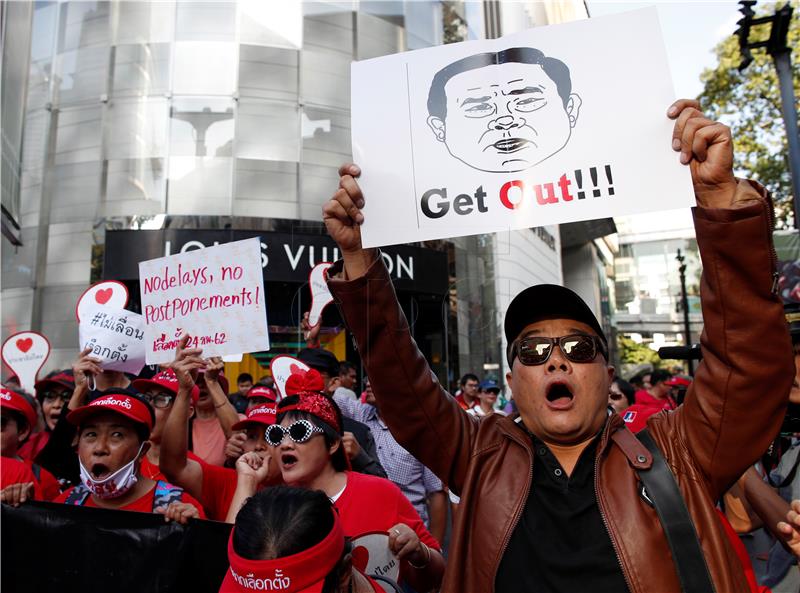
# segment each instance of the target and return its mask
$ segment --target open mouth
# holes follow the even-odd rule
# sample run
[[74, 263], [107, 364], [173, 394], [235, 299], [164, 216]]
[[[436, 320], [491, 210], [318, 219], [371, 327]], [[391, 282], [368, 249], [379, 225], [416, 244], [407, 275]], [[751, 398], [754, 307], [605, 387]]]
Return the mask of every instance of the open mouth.
[[283, 469], [290, 469], [295, 466], [297, 462], [297, 457], [293, 454], [289, 453], [285, 453], [281, 455], [281, 464], [283, 467]]
[[509, 154], [521, 150], [527, 147], [531, 142], [525, 139], [519, 138], [511, 138], [498, 141], [491, 145], [499, 152]]
[[103, 464], [98, 463], [93, 465], [90, 470], [92, 477], [97, 480], [101, 480], [102, 479], [111, 473], [110, 468]]
[[556, 407], [561, 407], [568, 406], [573, 400], [574, 396], [567, 385], [562, 383], [553, 383], [548, 388], [546, 398], [549, 403]]

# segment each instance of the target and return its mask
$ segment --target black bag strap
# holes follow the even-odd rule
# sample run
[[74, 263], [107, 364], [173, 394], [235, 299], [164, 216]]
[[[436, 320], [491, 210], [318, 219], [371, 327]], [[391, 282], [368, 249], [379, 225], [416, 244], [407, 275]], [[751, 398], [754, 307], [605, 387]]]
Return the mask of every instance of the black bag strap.
[[656, 510], [668, 542], [681, 585], [681, 590], [685, 593], [713, 593], [715, 590], [695, 528], [675, 479], [660, 450], [646, 428], [636, 435], [652, 455], [653, 462], [650, 468], [636, 470], [649, 498]]

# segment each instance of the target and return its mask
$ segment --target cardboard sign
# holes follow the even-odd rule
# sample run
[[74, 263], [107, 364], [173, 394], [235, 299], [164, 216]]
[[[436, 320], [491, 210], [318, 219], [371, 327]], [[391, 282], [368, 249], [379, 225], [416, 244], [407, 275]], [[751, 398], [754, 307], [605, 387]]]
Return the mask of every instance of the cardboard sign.
[[352, 65], [352, 140], [354, 160], [363, 169], [359, 182], [366, 200], [361, 236], [365, 247], [420, 241], [686, 207], [694, 204], [690, 172], [671, 148], [673, 122], [665, 115], [675, 97], [655, 7], [623, 14], [537, 28], [497, 39], [451, 44], [357, 62]]
[[39, 371], [45, 363], [50, 353], [50, 344], [46, 337], [36, 332], [26, 331], [11, 335], [3, 344], [1, 353], [4, 363], [18, 376], [21, 388], [32, 395], [35, 391], [34, 387]]
[[269, 342], [259, 238], [249, 239], [142, 262], [139, 267], [142, 313], [145, 319], [146, 362], [151, 365], [172, 361], [180, 337], [187, 333], [191, 336], [190, 347], [203, 348], [203, 356], [208, 357], [268, 350]]
[[272, 359], [270, 366], [270, 370], [272, 374], [274, 382], [274, 386], [278, 394], [279, 400], [285, 397], [285, 384], [289, 377], [293, 372], [310, 370], [309, 366], [294, 357], [287, 355], [279, 355]]
[[[358, 536], [352, 540], [352, 558], [353, 566], [365, 574], [386, 577], [396, 582], [399, 580], [400, 562], [394, 554], [389, 550], [389, 535], [385, 532], [371, 532]], [[388, 584], [378, 581], [381, 586], [389, 593], [393, 593], [393, 589], [388, 588]]]
[[309, 314], [309, 323], [312, 328], [320, 322], [324, 308], [333, 301], [333, 297], [330, 292], [327, 282], [327, 271], [333, 264], [330, 262], [323, 262], [313, 267], [309, 275], [309, 282], [312, 299], [312, 303]]
[[76, 318], [80, 324], [82, 318], [86, 316], [86, 311], [95, 309], [99, 306], [106, 306], [117, 309], [125, 309], [129, 300], [129, 293], [127, 288], [123, 283], [116, 281], [104, 281], [93, 284], [79, 298], [76, 305]]
[[145, 337], [144, 318], [140, 315], [126, 310], [100, 306], [84, 309], [82, 320], [79, 325], [79, 349], [83, 350], [88, 347], [92, 348], [91, 356], [100, 359], [102, 369], [120, 371], [138, 375], [145, 364]]

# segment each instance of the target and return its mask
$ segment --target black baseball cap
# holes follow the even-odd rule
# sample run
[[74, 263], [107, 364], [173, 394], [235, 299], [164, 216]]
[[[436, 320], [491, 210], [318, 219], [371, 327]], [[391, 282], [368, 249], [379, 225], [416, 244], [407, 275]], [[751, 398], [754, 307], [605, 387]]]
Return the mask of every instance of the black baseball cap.
[[[562, 286], [550, 284], [542, 284], [527, 288], [521, 292], [513, 299], [506, 312], [504, 328], [509, 354], [511, 346], [521, 332], [527, 325], [543, 319], [570, 319], [581, 322], [589, 326], [602, 340], [607, 350], [607, 339], [601, 326], [594, 314], [581, 297], [571, 290]], [[509, 365], [514, 361], [509, 360]]]

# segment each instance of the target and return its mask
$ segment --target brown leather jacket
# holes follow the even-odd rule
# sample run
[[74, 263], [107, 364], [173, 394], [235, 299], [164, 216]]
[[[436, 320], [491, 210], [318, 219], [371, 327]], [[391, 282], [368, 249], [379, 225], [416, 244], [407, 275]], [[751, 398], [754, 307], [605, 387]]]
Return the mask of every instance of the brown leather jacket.
[[[792, 350], [780, 300], [774, 293], [775, 256], [771, 241], [772, 207], [764, 189], [742, 181], [737, 189], [753, 201], [733, 210], [694, 209], [697, 240], [704, 265], [701, 290], [705, 326], [701, 340], [704, 357], [683, 406], [675, 412], [663, 412], [649, 419], [649, 429], [670, 464], [694, 521], [717, 593], [749, 592], [741, 566], [715, 514], [715, 502], [766, 449], [780, 427], [794, 374]], [[342, 278], [341, 262], [331, 270], [329, 285], [350, 331], [355, 337], [384, 418], [398, 442], [439, 476], [462, 500], [453, 533], [443, 591], [455, 593], [493, 592], [498, 566], [528, 497], [534, 459], [530, 440], [517, 418], [492, 415], [479, 419], [465, 413], [438, 382], [414, 342], [380, 257], [363, 277], [349, 281]], [[603, 431], [595, 462], [595, 483], [598, 503], [631, 593], [680, 591], [680, 585], [656, 511], [639, 496], [635, 466], [649, 467], [652, 458], [615, 413], [610, 415]]]

